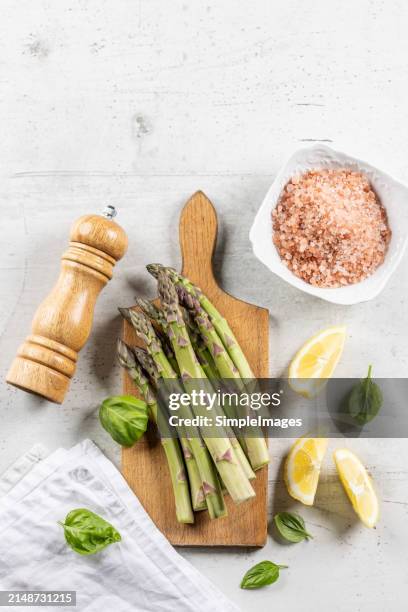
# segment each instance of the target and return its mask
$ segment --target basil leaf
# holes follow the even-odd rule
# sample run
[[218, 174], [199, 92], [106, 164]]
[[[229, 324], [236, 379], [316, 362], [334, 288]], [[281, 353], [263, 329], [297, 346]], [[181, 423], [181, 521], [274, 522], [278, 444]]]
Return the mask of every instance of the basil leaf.
[[242, 589], [254, 589], [261, 588], [276, 582], [279, 577], [280, 569], [287, 568], [287, 565], [278, 565], [269, 561], [262, 561], [251, 568], [244, 576], [240, 585]]
[[58, 522], [63, 528], [66, 541], [69, 546], [77, 553], [83, 555], [88, 555], [95, 554], [114, 542], [119, 542], [121, 539], [119, 532], [108, 522], [98, 515], [87, 509], [79, 508], [81, 509], [75, 509], [68, 513], [64, 522]]
[[282, 512], [275, 515], [274, 520], [276, 527], [283, 538], [288, 541], [294, 543], [296, 543], [314, 537], [306, 531], [304, 519], [298, 514], [286, 512]]
[[378, 413], [383, 403], [383, 397], [380, 387], [371, 379], [372, 366], [369, 365], [367, 377], [358, 383], [352, 390], [348, 399], [348, 407], [349, 413], [356, 422], [361, 426], [366, 424], [373, 420]]
[[118, 396], [105, 399], [100, 408], [99, 415], [100, 421], [105, 430], [111, 435], [113, 439], [121, 445], [127, 447], [131, 446], [140, 439], [147, 429], [148, 417], [148, 407], [145, 402], [133, 396]]

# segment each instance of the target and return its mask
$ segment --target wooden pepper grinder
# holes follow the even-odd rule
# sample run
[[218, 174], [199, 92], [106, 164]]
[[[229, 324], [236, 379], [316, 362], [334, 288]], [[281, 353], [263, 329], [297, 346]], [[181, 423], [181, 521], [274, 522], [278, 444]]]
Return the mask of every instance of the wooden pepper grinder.
[[88, 339], [91, 329], [95, 304], [100, 291], [112, 277], [114, 264], [123, 257], [127, 248], [127, 237], [125, 231], [111, 218], [116, 215], [115, 208], [109, 205], [101, 215], [86, 215], [78, 219], [71, 228], [69, 248], [62, 255], [61, 271], [56, 285], [37, 309], [32, 324], [32, 332], [20, 347], [7, 375], [7, 382], [23, 390], [37, 394], [57, 403], [62, 403], [75, 370], [79, 351]]

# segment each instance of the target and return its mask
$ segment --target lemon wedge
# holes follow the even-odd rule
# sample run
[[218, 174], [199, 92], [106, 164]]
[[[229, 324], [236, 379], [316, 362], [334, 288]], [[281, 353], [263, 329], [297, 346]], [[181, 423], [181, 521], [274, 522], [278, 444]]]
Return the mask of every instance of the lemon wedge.
[[315, 397], [326, 383], [327, 379], [331, 377], [335, 369], [343, 351], [346, 334], [346, 326], [332, 326], [321, 331], [312, 337], [302, 346], [293, 359], [289, 367], [289, 383], [292, 389], [299, 394], [309, 399]]
[[289, 494], [294, 498], [306, 505], [313, 505], [319, 478], [321, 466], [327, 448], [328, 440], [325, 438], [314, 438], [300, 437], [293, 445], [287, 457], [284, 468], [284, 478]]
[[379, 504], [377, 496], [374, 489], [372, 481], [363, 465], [357, 456], [348, 449], [337, 449], [333, 455], [336, 466], [340, 479], [356, 513], [360, 519], [366, 526], [371, 528], [375, 526], [379, 518]]

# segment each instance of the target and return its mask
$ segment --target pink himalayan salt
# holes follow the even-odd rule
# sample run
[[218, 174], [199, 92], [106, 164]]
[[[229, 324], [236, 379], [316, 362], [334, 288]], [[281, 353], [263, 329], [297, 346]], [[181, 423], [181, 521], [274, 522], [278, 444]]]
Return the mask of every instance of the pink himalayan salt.
[[293, 177], [285, 187], [272, 214], [273, 226], [273, 241], [283, 261], [294, 274], [310, 284], [320, 287], [337, 287], [357, 283], [368, 277], [382, 264], [390, 242], [391, 234], [385, 210], [364, 174], [346, 169], [323, 169], [309, 171], [302, 175]]

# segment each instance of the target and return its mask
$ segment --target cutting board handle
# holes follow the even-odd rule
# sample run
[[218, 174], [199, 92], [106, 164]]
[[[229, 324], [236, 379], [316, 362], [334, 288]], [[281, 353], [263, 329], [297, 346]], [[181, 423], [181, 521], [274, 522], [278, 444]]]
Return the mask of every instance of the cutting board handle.
[[182, 257], [182, 272], [194, 282], [201, 284], [202, 279], [206, 280], [205, 290], [208, 291], [212, 288], [218, 288], [213, 272], [212, 259], [216, 244], [218, 226], [217, 215], [214, 206], [202, 191], [197, 191], [188, 201], [182, 210], [179, 227], [179, 234]]

